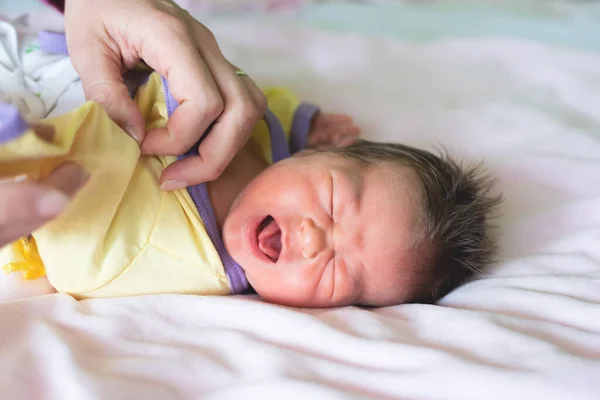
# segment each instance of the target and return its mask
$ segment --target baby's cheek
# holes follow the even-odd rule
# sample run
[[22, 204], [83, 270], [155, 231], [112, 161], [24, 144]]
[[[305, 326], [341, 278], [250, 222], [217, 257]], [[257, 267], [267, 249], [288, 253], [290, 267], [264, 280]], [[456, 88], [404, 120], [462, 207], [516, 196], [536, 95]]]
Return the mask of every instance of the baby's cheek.
[[418, 286], [418, 266], [410, 264], [404, 264], [400, 267], [392, 263], [389, 264], [381, 263], [377, 271], [367, 271], [363, 279], [366, 291], [363, 302], [367, 305], [379, 307], [383, 307], [405, 303]]
[[351, 305], [355, 297], [354, 291], [355, 287], [352, 282], [342, 269], [334, 268], [333, 260], [327, 260], [323, 259], [315, 262], [303, 271], [303, 274], [295, 277], [294, 286], [297, 296], [301, 297], [305, 306], [314, 307], [334, 307]]
[[272, 269], [265, 269], [258, 271], [253, 271], [253, 275], [247, 275], [252, 286], [261, 297], [268, 302], [296, 307], [309, 307], [314, 306], [315, 294], [315, 290], [319, 284], [315, 282], [314, 276], [306, 271], [302, 271], [298, 265], [288, 265], [284, 263], [279, 263]]

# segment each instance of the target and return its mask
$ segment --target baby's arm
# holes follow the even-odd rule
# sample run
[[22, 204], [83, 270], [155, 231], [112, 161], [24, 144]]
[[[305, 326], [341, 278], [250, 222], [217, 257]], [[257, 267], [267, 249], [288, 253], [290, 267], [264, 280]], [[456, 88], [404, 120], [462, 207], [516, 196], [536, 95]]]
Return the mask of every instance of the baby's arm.
[[318, 113], [314, 118], [312, 122], [311, 130], [308, 137], [308, 148], [323, 147], [343, 147], [348, 146], [355, 142], [360, 135], [360, 128], [356, 126], [350, 116], [343, 114], [322, 114]]

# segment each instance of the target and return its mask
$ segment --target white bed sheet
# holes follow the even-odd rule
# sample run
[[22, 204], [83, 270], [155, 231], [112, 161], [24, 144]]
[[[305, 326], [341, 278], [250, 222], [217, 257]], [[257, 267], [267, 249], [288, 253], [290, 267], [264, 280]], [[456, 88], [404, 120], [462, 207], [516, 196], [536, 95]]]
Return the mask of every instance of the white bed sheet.
[[[329, 310], [300, 310], [266, 304], [255, 297], [150, 296], [77, 302], [65, 295], [52, 295], [0, 304], [0, 391], [5, 399], [77, 399], [282, 398], [521, 399], [600, 399], [600, 56], [518, 41], [491, 38], [438, 41], [426, 46], [348, 34], [333, 35], [284, 23], [240, 20], [211, 24], [227, 56], [251, 74], [260, 84], [284, 84], [296, 88], [306, 100], [321, 104], [325, 110], [352, 113], [370, 139], [401, 141], [420, 146], [444, 145], [456, 153], [483, 159], [499, 179], [498, 190], [505, 192], [506, 202], [499, 222], [501, 257], [484, 278], [452, 292], [438, 305], [405, 305], [376, 310], [349, 308]], [[66, 110], [82, 98], [76, 92], [61, 101]]]

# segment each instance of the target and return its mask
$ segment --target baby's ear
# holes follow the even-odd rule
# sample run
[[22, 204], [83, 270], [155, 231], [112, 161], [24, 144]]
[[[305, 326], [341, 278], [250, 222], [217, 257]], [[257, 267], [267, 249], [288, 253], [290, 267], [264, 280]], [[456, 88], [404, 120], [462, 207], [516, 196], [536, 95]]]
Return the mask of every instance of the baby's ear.
[[361, 133], [360, 128], [354, 124], [351, 116], [343, 114], [319, 114], [313, 119], [312, 128], [308, 140], [308, 148], [316, 148], [329, 149], [349, 146], [357, 140]]

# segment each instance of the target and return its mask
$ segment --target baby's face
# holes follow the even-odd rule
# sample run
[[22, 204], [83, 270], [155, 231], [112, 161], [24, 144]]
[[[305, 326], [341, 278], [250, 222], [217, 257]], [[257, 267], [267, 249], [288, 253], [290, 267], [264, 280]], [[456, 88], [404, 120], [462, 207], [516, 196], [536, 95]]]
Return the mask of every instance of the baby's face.
[[229, 212], [223, 228], [223, 239], [228, 252], [244, 269], [250, 283], [260, 296], [269, 302], [298, 307], [334, 307], [354, 304], [384, 306], [403, 302], [409, 297], [417, 275], [418, 247], [414, 246], [419, 234], [417, 225], [421, 199], [416, 173], [409, 168], [386, 163], [378, 166], [364, 167], [353, 161], [328, 153], [304, 153], [274, 164], [253, 180], [239, 195]]

